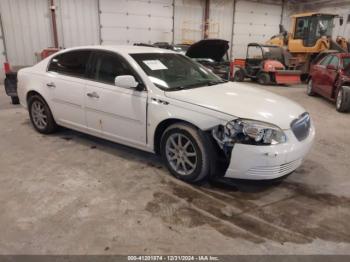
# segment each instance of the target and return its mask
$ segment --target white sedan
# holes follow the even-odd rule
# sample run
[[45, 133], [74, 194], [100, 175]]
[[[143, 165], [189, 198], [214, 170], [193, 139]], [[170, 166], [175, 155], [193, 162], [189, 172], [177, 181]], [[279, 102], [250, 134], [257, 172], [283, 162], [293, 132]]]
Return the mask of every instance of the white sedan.
[[22, 105], [28, 109], [32, 124], [38, 132], [46, 134], [54, 132], [58, 125], [63, 126], [119, 143], [161, 155], [169, 170], [176, 177], [188, 182], [197, 182], [211, 176], [259, 180], [279, 178], [289, 174], [299, 167], [314, 141], [315, 132], [309, 114], [299, 105], [285, 98], [260, 89], [237, 83], [224, 81], [199, 64], [180, 54], [167, 50], [146, 47], [126, 46], [89, 46], [63, 50], [47, 58], [34, 66], [20, 70], [18, 76], [18, 94]]

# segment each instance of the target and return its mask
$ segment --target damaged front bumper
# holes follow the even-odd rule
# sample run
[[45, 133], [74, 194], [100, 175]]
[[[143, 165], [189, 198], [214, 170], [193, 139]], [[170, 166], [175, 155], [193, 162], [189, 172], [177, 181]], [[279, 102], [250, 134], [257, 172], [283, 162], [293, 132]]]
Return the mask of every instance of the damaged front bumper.
[[304, 140], [300, 141], [297, 139], [292, 130], [284, 130], [286, 137], [286, 142], [273, 145], [256, 145], [237, 143], [231, 144], [231, 145], [225, 142], [228, 146], [226, 148], [221, 145], [221, 149], [229, 153], [228, 156], [230, 160], [228, 167], [224, 175], [225, 178], [230, 178], [254, 180], [269, 180], [279, 178], [291, 173], [301, 165], [304, 158], [309, 151], [313, 143], [315, 135], [315, 127], [311, 124], [308, 136]]
[[265, 146], [260, 146], [237, 144], [233, 147], [231, 154], [231, 158], [229, 166], [225, 174], [225, 177], [230, 178], [234, 178], [256, 180], [262, 180], [275, 179], [286, 175], [292, 172], [302, 164], [303, 159], [312, 146], [315, 135], [314, 127], [312, 126], [308, 137], [304, 140], [300, 142], [297, 140], [291, 130], [286, 131], [287, 138], [287, 142], [282, 144]]

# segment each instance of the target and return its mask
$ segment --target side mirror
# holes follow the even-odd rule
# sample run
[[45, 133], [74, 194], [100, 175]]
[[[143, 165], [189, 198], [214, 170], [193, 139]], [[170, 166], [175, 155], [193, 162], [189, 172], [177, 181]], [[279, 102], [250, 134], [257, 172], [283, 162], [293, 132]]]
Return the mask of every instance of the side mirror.
[[117, 76], [115, 79], [115, 85], [119, 87], [128, 88], [135, 88], [140, 84], [135, 80], [134, 76], [130, 75], [120, 75], [122, 76]]
[[326, 68], [329, 70], [337, 70], [336, 66], [331, 64], [329, 64], [329, 66], [328, 64]]

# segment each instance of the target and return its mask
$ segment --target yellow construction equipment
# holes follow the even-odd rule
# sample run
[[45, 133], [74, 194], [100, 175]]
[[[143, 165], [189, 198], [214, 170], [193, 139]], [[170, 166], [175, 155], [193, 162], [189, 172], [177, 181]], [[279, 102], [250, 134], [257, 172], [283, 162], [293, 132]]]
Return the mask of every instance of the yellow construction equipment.
[[300, 69], [304, 75], [308, 74], [311, 65], [313, 61], [318, 60], [324, 55], [330, 52], [349, 52], [350, 48], [349, 42], [344, 37], [339, 36], [334, 40], [332, 39], [334, 24], [338, 19], [339, 24], [343, 25], [343, 18], [337, 14], [309, 12], [311, 13], [304, 13], [292, 15], [291, 32], [287, 32], [280, 24], [280, 34], [273, 36], [269, 41], [268, 39], [267, 44], [283, 47], [290, 53], [292, 58], [298, 65], [298, 69]]

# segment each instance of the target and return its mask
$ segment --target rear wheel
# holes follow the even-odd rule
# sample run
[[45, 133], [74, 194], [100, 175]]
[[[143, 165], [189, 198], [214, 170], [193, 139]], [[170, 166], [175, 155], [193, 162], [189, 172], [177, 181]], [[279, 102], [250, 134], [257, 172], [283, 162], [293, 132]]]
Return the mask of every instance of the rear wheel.
[[245, 78], [245, 73], [243, 69], [240, 69], [236, 71], [234, 75], [234, 81], [241, 82], [243, 82]]
[[264, 85], [266, 85], [270, 83], [271, 81], [270, 76], [269, 74], [264, 72], [260, 72], [257, 76], [257, 80], [259, 84]]
[[28, 100], [28, 108], [31, 121], [34, 127], [39, 133], [48, 134], [52, 133], [57, 129], [57, 125], [52, 115], [51, 111], [49, 107], [42, 97], [38, 95], [32, 95]]
[[307, 95], [312, 96], [316, 95], [315, 94], [313, 91], [313, 82], [311, 77], [307, 84]]
[[163, 159], [171, 173], [177, 178], [190, 183], [195, 183], [205, 179], [210, 174], [210, 143], [205, 136], [203, 132], [187, 124], [174, 124], [165, 130], [162, 136], [161, 143], [161, 152]]
[[336, 100], [336, 110], [339, 112], [346, 112], [350, 110], [350, 92], [348, 92], [343, 88], [345, 87], [341, 87], [338, 92]]

